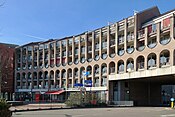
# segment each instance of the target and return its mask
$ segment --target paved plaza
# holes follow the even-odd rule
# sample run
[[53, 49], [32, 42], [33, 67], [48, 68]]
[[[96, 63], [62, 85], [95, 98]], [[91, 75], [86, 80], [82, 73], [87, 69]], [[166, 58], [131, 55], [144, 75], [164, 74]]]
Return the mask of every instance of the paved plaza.
[[118, 107], [116, 108], [97, 108], [79, 109], [66, 109], [50, 110], [32, 111], [19, 112], [13, 113], [13, 117], [175, 117], [175, 109], [172, 109], [164, 107]]

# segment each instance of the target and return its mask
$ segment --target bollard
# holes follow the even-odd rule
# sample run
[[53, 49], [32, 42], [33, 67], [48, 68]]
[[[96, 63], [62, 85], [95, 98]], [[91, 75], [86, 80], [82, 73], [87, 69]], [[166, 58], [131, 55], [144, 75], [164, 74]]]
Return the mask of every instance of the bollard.
[[172, 98], [170, 99], [171, 103], [171, 108], [174, 108], [174, 98]]

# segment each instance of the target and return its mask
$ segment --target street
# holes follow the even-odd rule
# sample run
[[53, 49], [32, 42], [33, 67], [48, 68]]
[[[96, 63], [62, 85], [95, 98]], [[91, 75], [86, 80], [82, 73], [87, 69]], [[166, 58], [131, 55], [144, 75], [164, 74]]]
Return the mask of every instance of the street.
[[116, 108], [95, 108], [77, 109], [67, 109], [49, 110], [33, 111], [19, 112], [13, 113], [13, 117], [175, 117], [175, 109], [171, 109], [167, 107], [118, 107]]

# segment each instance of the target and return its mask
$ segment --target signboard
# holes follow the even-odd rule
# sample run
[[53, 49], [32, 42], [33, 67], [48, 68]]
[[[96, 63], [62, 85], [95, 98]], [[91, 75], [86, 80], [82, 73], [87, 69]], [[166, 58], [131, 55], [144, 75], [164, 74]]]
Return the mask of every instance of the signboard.
[[76, 84], [73, 85], [77, 87], [79, 87], [77, 86], [81, 87], [84, 85], [80, 83], [76, 83]]
[[85, 80], [84, 82], [84, 86], [87, 87], [92, 87], [92, 80]]

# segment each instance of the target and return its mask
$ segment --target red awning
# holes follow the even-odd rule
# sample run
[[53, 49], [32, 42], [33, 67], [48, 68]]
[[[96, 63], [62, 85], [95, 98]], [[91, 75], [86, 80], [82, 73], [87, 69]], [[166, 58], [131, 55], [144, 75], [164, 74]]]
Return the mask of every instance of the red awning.
[[62, 90], [58, 90], [60, 91], [49, 91], [45, 92], [45, 94], [49, 94], [58, 95], [66, 91]]

